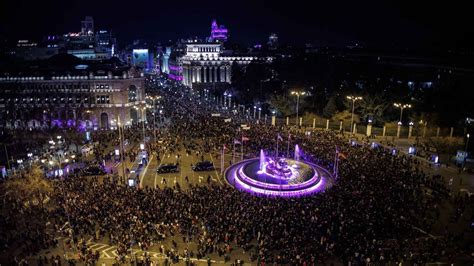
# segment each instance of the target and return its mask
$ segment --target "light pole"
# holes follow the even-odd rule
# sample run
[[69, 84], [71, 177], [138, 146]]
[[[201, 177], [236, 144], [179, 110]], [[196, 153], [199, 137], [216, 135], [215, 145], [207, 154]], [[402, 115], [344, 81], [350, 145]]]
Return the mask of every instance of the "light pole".
[[226, 101], [227, 102], [226, 100], [227, 96], [227, 92], [224, 92], [223, 96], [224, 94], [224, 107], [228, 106], [227, 105]]
[[299, 119], [298, 121], [299, 117], [299, 102], [300, 96], [303, 96], [307, 93], [303, 91], [291, 91], [291, 95], [296, 95], [297, 99], [296, 110], [296, 124], [298, 127]]
[[231, 93], [228, 94], [229, 102], [229, 108], [232, 108], [231, 101], [231, 97], [232, 97]]
[[347, 99], [351, 101], [352, 101], [352, 107], [351, 118], [351, 122], [350, 126], [351, 134], [350, 136], [352, 137], [354, 129], [353, 131], [353, 127], [354, 115], [355, 106], [355, 102], [359, 100], [362, 100], [363, 98], [359, 96], [346, 96]]
[[466, 138], [465, 153], [467, 154], [468, 145], [469, 145], [470, 134], [468, 132], [466, 136], [467, 140]]
[[261, 110], [262, 110], [260, 106], [258, 109], [259, 110], [258, 117], [259, 122], [261, 119]]
[[125, 150], [123, 142], [124, 142], [124, 138], [122, 125], [120, 120], [120, 116], [117, 116], [117, 125], [119, 136], [120, 162], [121, 160], [122, 176], [125, 181], [125, 167], [124, 163], [125, 159]]
[[142, 106], [144, 107], [136, 107], [136, 110], [141, 110], [142, 120], [142, 128], [143, 140], [144, 145], [146, 140], [145, 125], [145, 114], [146, 106]]
[[403, 110], [407, 108], [411, 108], [413, 106], [410, 104], [394, 103], [394, 105], [395, 107], [400, 108], [400, 117], [399, 122], [402, 123], [402, 120]]
[[253, 118], [256, 119], [256, 113], [257, 107], [256, 106], [252, 107], [254, 108], [254, 111]]

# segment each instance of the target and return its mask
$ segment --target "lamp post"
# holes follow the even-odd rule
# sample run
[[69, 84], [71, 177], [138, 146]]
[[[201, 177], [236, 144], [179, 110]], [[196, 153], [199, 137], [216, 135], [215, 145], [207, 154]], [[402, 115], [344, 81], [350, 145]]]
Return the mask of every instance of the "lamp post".
[[468, 145], [469, 145], [470, 134], [468, 133], [467, 132], [466, 138], [465, 153], [467, 154]]
[[258, 109], [259, 110], [258, 117], [259, 122], [261, 119], [261, 110], [262, 110], [260, 106]]
[[145, 114], [146, 106], [142, 106], [144, 107], [135, 107], [136, 110], [141, 110], [142, 126], [143, 142], [144, 144], [146, 139], [145, 126]]
[[256, 119], [256, 113], [257, 107], [256, 106], [252, 107], [254, 108], [254, 111], [253, 118]]
[[395, 107], [400, 108], [400, 117], [399, 122], [402, 123], [402, 120], [403, 110], [407, 108], [411, 108], [413, 106], [410, 104], [394, 103], [394, 105]]
[[124, 179], [125, 181], [125, 167], [124, 163], [125, 159], [125, 150], [123, 142], [124, 142], [124, 138], [122, 125], [120, 120], [120, 116], [117, 116], [117, 125], [119, 136], [119, 143], [120, 157], [122, 172], [122, 176]]
[[223, 97], [224, 95], [224, 107], [228, 106], [227, 105], [226, 103], [227, 101], [226, 100], [227, 96], [227, 92], [224, 92]]
[[231, 102], [231, 98], [232, 96], [229, 92], [228, 96], [229, 102], [229, 108], [232, 108]]
[[351, 101], [352, 101], [352, 105], [351, 120], [350, 128], [351, 132], [350, 136], [352, 137], [354, 130], [353, 128], [354, 118], [355, 102], [359, 100], [362, 100], [363, 98], [359, 96], [355, 96], [349, 95], [351, 96], [346, 96], [347, 99]]
[[303, 91], [291, 91], [291, 95], [296, 95], [297, 99], [296, 110], [296, 124], [298, 127], [299, 119], [299, 100], [300, 96], [303, 96], [307, 93]]

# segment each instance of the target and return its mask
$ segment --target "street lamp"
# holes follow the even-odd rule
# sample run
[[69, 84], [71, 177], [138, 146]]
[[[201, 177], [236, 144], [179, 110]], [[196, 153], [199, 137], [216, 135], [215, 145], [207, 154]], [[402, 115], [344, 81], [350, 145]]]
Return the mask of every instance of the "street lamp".
[[258, 117], [259, 122], [261, 119], [261, 110], [262, 110], [260, 106], [258, 109], [259, 110]]
[[468, 132], [466, 136], [467, 137], [466, 141], [465, 152], [467, 154], [468, 145], [469, 143], [470, 135]]
[[253, 118], [256, 119], [256, 113], [257, 107], [256, 106], [252, 107], [254, 108], [254, 113]]
[[407, 108], [411, 108], [413, 106], [410, 104], [394, 103], [394, 106], [398, 108], [400, 108], [400, 118], [399, 120], [401, 126], [402, 120], [403, 110]]
[[297, 99], [296, 110], [296, 125], [298, 126], [299, 109], [299, 100], [300, 96], [303, 96], [307, 93], [303, 91], [291, 91], [291, 95], [296, 95]]
[[355, 106], [355, 102], [359, 100], [362, 100], [363, 98], [359, 96], [353, 96], [349, 95], [351, 96], [346, 96], [347, 99], [351, 101], [352, 101], [352, 105], [351, 120], [350, 128], [351, 132], [351, 138], [354, 130], [353, 128], [354, 114]]
[[146, 106], [144, 106], [140, 108], [139, 107], [135, 107], [136, 110], [141, 110], [142, 120], [142, 125], [143, 139], [144, 144], [146, 139], [145, 126], [145, 114]]

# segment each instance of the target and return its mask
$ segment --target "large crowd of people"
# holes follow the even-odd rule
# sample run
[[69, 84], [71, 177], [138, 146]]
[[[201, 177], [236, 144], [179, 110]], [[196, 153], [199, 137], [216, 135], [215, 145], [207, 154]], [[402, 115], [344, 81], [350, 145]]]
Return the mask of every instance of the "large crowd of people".
[[[339, 173], [332, 188], [313, 196], [294, 198], [259, 197], [239, 191], [230, 186], [214, 184], [204, 185], [190, 185], [185, 191], [178, 186], [162, 188], [137, 188], [126, 186], [114, 176], [102, 179], [78, 176], [55, 182], [49, 207], [33, 209], [40, 214], [28, 213], [45, 222], [43, 227], [37, 227], [27, 237], [35, 246], [23, 246], [23, 255], [35, 253], [38, 249], [55, 246], [54, 236], [59, 231], [78, 247], [84, 259], [95, 261], [99, 255], [87, 250], [83, 240], [90, 237], [117, 247], [118, 260], [123, 260], [131, 246], [147, 251], [155, 246], [172, 261], [193, 257], [202, 258], [217, 254], [225, 260], [234, 257], [242, 257], [241, 251], [245, 251], [245, 261], [257, 264], [313, 265], [330, 261], [356, 264], [415, 263], [419, 264], [443, 260], [450, 263], [467, 252], [458, 248], [453, 240], [456, 236], [446, 233], [436, 237], [431, 234], [439, 221], [441, 204], [452, 199], [449, 190], [441, 179], [424, 174], [417, 159], [402, 155], [394, 156], [390, 151], [382, 147], [373, 148], [361, 141], [354, 146], [339, 134], [329, 131], [312, 131], [309, 135], [302, 129], [253, 124], [249, 130], [241, 130], [240, 123], [247, 123], [249, 118], [244, 115], [230, 115], [232, 122], [224, 122], [222, 117], [210, 117], [215, 106], [186, 91], [162, 92], [166, 96], [163, 108], [170, 122], [158, 135], [159, 143], [150, 143], [147, 149], [158, 156], [174, 154], [181, 150], [198, 157], [205, 152], [218, 152], [222, 145], [232, 146], [234, 141], [246, 138], [244, 157], [256, 157], [260, 148], [274, 154], [278, 134], [292, 146], [298, 143], [304, 152], [303, 159], [332, 169], [337, 148], [345, 157], [340, 159]], [[17, 239], [25, 239], [26, 234], [8, 235], [2, 230], [2, 249], [8, 249]], [[12, 226], [13, 213], [26, 210], [18, 202], [13, 210], [0, 220], [1, 224]], [[466, 211], [469, 201], [458, 195], [455, 199], [457, 217]], [[104, 132], [100, 139], [113, 143], [117, 141], [117, 134]], [[110, 159], [101, 157], [107, 146], [96, 147], [97, 160]], [[132, 138], [141, 137], [133, 129], [125, 133]], [[282, 148], [278, 156], [285, 156], [288, 151]], [[170, 247], [162, 244], [167, 240], [172, 240]]]

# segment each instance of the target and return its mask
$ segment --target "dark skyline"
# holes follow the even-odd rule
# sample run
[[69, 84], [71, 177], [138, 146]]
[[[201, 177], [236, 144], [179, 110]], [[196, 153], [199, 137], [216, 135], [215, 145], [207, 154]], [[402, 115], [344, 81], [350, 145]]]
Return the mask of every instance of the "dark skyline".
[[194, 36], [208, 36], [211, 19], [216, 18], [219, 24], [223, 24], [230, 30], [231, 42], [243, 43], [248, 45], [265, 42], [271, 32], [277, 33], [282, 43], [302, 44], [308, 42], [320, 45], [343, 46], [357, 41], [367, 45], [394, 48], [466, 48], [473, 44], [473, 22], [467, 6], [424, 1], [415, 3], [406, 3], [398, 1], [331, 1], [306, 3], [302, 1], [264, 1], [254, 2], [245, 0], [232, 2], [198, 1], [183, 0], [179, 2], [163, 1], [129, 2], [117, 1], [63, 1], [59, 0], [43, 1], [19, 0], [3, 0], [0, 4], [0, 34], [8, 39], [31, 38], [39, 38], [45, 35], [80, 31], [80, 20], [89, 15], [94, 17], [96, 29], [111, 29], [121, 44], [127, 43], [135, 39], [143, 39], [163, 42]]

